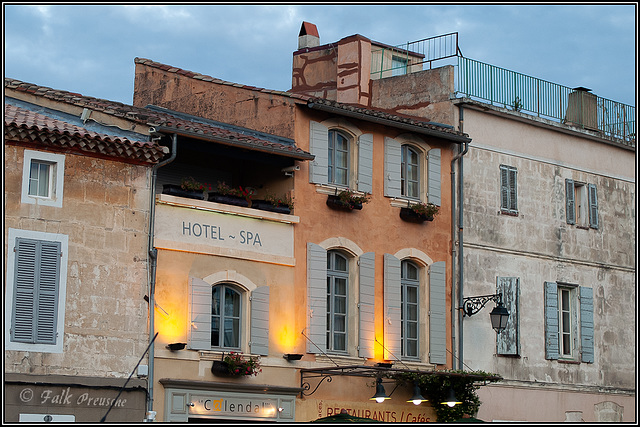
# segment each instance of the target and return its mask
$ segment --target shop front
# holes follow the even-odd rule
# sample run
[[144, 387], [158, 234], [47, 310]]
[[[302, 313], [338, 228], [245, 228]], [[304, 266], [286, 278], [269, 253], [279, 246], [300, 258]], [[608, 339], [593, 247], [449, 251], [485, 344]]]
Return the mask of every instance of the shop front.
[[146, 381], [139, 379], [131, 379], [123, 389], [126, 379], [100, 378], [54, 375], [40, 376], [17, 374], [5, 374], [5, 386], [4, 395], [5, 403], [4, 422], [99, 422], [104, 418], [106, 422], [126, 422], [133, 423], [142, 422], [144, 418], [147, 392]]

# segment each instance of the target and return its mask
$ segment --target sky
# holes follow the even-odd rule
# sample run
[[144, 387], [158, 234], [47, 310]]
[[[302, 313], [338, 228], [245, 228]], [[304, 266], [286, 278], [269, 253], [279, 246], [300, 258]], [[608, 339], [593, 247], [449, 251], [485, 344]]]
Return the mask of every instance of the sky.
[[458, 31], [458, 44], [465, 57], [569, 87], [587, 87], [600, 97], [635, 106], [637, 97], [637, 3], [586, 3], [544, 4], [492, 3], [484, 4], [418, 3], [324, 4], [246, 3], [242, 4], [162, 3], [155, 5], [140, 3], [107, 4], [3, 3], [4, 57], [4, 76], [33, 84], [129, 104], [133, 102], [134, 58], [139, 57], [231, 82], [268, 89], [285, 91], [291, 88], [292, 53], [298, 49], [298, 36], [303, 20], [317, 25], [321, 44], [327, 44], [355, 34], [389, 45], [398, 45]]

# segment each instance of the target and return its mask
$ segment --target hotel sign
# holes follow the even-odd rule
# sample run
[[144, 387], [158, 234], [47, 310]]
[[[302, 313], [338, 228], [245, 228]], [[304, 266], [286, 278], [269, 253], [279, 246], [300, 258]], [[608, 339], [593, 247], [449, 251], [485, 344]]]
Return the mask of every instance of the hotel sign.
[[156, 218], [154, 228], [155, 244], [156, 248], [180, 250], [284, 264], [293, 265], [293, 224], [210, 210], [195, 209], [158, 203], [156, 207]]

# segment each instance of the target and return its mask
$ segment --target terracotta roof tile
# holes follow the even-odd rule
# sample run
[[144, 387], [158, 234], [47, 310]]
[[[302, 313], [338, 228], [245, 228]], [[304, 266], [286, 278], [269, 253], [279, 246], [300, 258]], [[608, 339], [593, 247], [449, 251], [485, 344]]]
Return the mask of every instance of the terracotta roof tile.
[[147, 163], [157, 163], [165, 154], [165, 148], [149, 142], [137, 141], [115, 136], [90, 131], [82, 127], [16, 106], [5, 104], [4, 126], [5, 140], [11, 140], [23, 142], [31, 142], [64, 148], [71, 148], [87, 152], [93, 152], [112, 157], [116, 157], [131, 161]]

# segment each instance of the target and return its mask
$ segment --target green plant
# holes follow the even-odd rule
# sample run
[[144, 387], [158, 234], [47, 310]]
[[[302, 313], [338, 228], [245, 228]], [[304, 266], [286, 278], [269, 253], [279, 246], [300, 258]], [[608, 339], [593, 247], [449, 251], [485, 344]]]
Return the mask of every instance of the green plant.
[[201, 183], [193, 178], [194, 177], [189, 176], [189, 177], [182, 178], [181, 183], [181, 187], [183, 190], [194, 191], [207, 191], [205, 190], [211, 191], [211, 186], [206, 183]]
[[418, 214], [428, 217], [432, 217], [438, 214], [440, 208], [432, 203], [414, 203], [408, 207]]
[[337, 196], [343, 202], [352, 206], [356, 204], [361, 204], [368, 203], [371, 195], [365, 194], [361, 195], [349, 189], [341, 191]]
[[223, 360], [227, 365], [229, 371], [232, 375], [247, 376], [256, 375], [262, 371], [258, 357], [249, 357], [245, 359], [241, 353], [237, 352], [231, 352], [224, 357]]
[[523, 108], [523, 104], [521, 100], [518, 96], [516, 96], [513, 103], [513, 107], [514, 111], [519, 111]]
[[287, 194], [283, 197], [278, 197], [268, 192], [265, 197], [265, 200], [270, 203], [274, 206], [287, 206], [289, 209], [293, 209], [294, 205], [293, 198]]
[[[481, 403], [477, 395], [477, 391], [481, 386], [491, 382], [497, 382], [503, 380], [499, 376], [481, 371], [466, 372], [461, 370], [447, 370], [449, 371], [403, 373], [392, 375], [398, 383], [408, 383], [417, 384], [423, 394], [431, 403], [437, 417], [437, 422], [450, 422], [462, 418], [466, 414], [473, 416], [476, 415]], [[450, 389], [454, 391], [455, 395], [461, 404], [450, 407], [442, 403], [448, 396]]]

